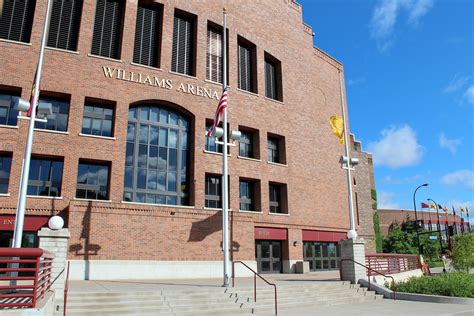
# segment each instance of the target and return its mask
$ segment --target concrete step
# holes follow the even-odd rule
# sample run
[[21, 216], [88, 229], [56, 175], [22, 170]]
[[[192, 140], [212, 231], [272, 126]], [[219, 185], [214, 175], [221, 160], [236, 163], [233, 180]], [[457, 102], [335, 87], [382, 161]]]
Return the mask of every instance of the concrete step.
[[70, 299], [69, 298], [84, 297], [94, 297], [98, 298], [103, 297], [107, 297], [134, 296], [144, 297], [152, 295], [160, 295], [163, 293], [160, 291], [141, 291], [137, 292], [71, 292], [68, 293], [68, 300]]
[[175, 315], [170, 310], [166, 311], [157, 310], [155, 307], [141, 306], [127, 306], [127, 307], [102, 310], [78, 309], [71, 310], [68, 306], [67, 311], [67, 316], [92, 316], [121, 315], [119, 316], [126, 315], [146, 315], [144, 314], [153, 315]]
[[109, 302], [124, 301], [130, 300], [137, 301], [144, 301], [142, 302], [151, 301], [163, 301], [163, 297], [160, 295], [151, 294], [153, 295], [145, 296], [130, 296], [126, 295], [122, 296], [115, 296], [109, 297], [111, 296], [95, 298], [93, 297], [68, 297], [68, 304], [77, 303], [85, 303], [83, 304], [94, 302], [100, 302], [105, 303]]
[[227, 302], [221, 303], [200, 303], [181, 305], [177, 305], [171, 304], [169, 305], [173, 312], [181, 312], [194, 311], [192, 310], [199, 311], [208, 311], [231, 310], [240, 310], [242, 305], [243, 304], [237, 304], [231, 301]]
[[155, 302], [148, 302], [145, 304], [141, 304], [144, 302], [138, 301], [128, 301], [126, 302], [115, 302], [106, 304], [98, 303], [100, 302], [89, 304], [76, 303], [74, 304], [67, 304], [67, 309], [72, 311], [73, 310], [86, 309], [94, 311], [97, 310], [104, 310], [115, 309], [126, 308], [130, 306], [135, 306], [139, 308], [143, 306], [154, 308], [161, 311], [170, 311], [169, 307], [161, 301]]

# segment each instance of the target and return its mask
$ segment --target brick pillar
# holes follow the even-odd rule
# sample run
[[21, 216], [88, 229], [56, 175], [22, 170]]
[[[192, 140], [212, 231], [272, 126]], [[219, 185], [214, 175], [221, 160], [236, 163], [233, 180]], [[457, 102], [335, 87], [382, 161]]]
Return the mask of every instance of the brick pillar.
[[[361, 238], [356, 239], [348, 239], [341, 242], [341, 259], [351, 259], [364, 265], [365, 265], [365, 241]], [[341, 261], [341, 280], [345, 281], [349, 281], [352, 283], [357, 283], [359, 279], [366, 279], [366, 269], [362, 266], [358, 265], [351, 261]]]
[[59, 273], [64, 269], [63, 273], [58, 278], [54, 283], [52, 287], [55, 291], [55, 300], [63, 300], [66, 274], [66, 261], [68, 250], [68, 242], [70, 235], [69, 231], [65, 228], [57, 230], [54, 230], [44, 227], [38, 232], [39, 242], [39, 247], [50, 252], [54, 253], [55, 257], [53, 261], [52, 280], [55, 280]]

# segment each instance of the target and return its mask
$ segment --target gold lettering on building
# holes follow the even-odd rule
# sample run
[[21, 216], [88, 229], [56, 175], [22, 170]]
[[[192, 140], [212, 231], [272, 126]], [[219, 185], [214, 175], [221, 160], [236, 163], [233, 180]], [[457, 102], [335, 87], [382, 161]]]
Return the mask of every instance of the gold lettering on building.
[[[116, 68], [105, 66], [102, 67], [105, 78], [136, 83], [150, 86], [162, 89], [173, 90], [173, 80], [161, 78], [151, 75], [147, 75], [140, 72], [127, 71], [123, 69]], [[182, 82], [177, 85], [176, 91], [202, 97], [219, 100], [219, 95], [217, 91], [200, 86]]]

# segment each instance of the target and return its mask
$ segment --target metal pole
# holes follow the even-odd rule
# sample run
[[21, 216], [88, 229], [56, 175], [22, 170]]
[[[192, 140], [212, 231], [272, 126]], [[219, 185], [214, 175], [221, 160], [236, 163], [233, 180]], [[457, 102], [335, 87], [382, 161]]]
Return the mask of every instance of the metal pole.
[[30, 164], [33, 141], [35, 120], [36, 118], [36, 110], [38, 103], [39, 91], [44, 55], [44, 50], [48, 33], [51, 7], [52, 0], [47, 0], [47, 5], [40, 48], [35, 80], [34, 87], [33, 101], [31, 107], [31, 113], [29, 122], [26, 146], [22, 166], [21, 179], [18, 203], [16, 215], [13, 245], [12, 248], [21, 248], [26, 204], [26, 196], [28, 184]]
[[421, 246], [420, 242], [418, 224], [418, 219], [417, 214], [415, 197], [417, 192], [419, 188], [428, 186], [428, 184], [426, 183], [421, 185], [416, 188], [413, 194], [413, 199], [415, 215], [415, 226], [417, 237], [417, 242], [418, 246], [419, 254], [422, 254]]
[[[228, 140], [227, 117], [227, 108], [224, 109], [223, 126], [223, 160], [222, 183], [222, 189], [223, 203], [222, 207], [223, 217], [223, 261], [223, 286], [228, 287], [229, 285], [229, 241], [228, 196]], [[223, 92], [227, 87], [227, 36], [226, 32], [227, 28], [227, 13], [225, 7], [223, 10], [223, 49], [222, 47], [223, 55]]]
[[341, 80], [342, 74], [339, 69], [339, 75], [340, 93], [342, 113], [344, 131], [345, 147], [345, 154], [347, 158], [347, 173], [348, 193], [350, 224], [350, 229], [347, 233], [348, 238], [356, 239], [357, 233], [355, 229], [354, 213], [353, 202], [352, 183], [351, 170], [351, 162], [349, 150], [349, 140], [350, 142], [349, 134], [347, 130], [346, 117], [345, 111], [343, 90], [342, 83], [342, 78]]
[[439, 238], [440, 246], [440, 251], [442, 255], [443, 252], [442, 237], [441, 233], [440, 224], [439, 210], [438, 205], [433, 199], [429, 198], [426, 200], [433, 202], [435, 205], [437, 213], [437, 217], [438, 223], [437, 227], [438, 227]]

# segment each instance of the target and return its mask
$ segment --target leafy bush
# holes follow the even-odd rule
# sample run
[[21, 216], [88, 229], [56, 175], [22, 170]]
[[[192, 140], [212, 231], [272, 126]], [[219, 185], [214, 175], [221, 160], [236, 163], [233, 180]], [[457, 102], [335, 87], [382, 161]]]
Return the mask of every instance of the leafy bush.
[[464, 271], [468, 272], [472, 268], [474, 268], [474, 235], [465, 233], [464, 234], [456, 235], [454, 238], [454, 245], [452, 253], [451, 252], [452, 263], [455, 269], [459, 271]]
[[413, 277], [404, 282], [396, 283], [396, 292], [403, 292], [436, 295], [462, 297], [474, 298], [474, 275], [463, 272], [454, 272], [452, 273], [445, 273], [438, 276], [431, 276]]

